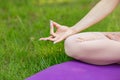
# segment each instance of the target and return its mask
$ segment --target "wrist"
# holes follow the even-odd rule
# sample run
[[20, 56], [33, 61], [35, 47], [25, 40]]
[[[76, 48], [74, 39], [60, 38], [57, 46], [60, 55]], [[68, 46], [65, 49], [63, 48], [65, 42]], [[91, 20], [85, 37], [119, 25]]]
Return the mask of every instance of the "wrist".
[[79, 32], [78, 29], [77, 30], [75, 26], [74, 26], [70, 27], [70, 28], [73, 34], [75, 34]]

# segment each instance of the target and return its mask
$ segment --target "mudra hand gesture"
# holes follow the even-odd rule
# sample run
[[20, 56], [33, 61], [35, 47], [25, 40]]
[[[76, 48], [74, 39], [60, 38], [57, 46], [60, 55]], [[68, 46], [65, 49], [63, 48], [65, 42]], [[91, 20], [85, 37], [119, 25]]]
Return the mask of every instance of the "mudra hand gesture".
[[[59, 42], [65, 39], [69, 36], [73, 34], [73, 30], [66, 26], [61, 25], [53, 21], [50, 21], [50, 36], [45, 38], [40, 38], [40, 40], [47, 40], [55, 42], [54, 43], [54, 44]], [[56, 28], [56, 32], [54, 32], [54, 28]]]

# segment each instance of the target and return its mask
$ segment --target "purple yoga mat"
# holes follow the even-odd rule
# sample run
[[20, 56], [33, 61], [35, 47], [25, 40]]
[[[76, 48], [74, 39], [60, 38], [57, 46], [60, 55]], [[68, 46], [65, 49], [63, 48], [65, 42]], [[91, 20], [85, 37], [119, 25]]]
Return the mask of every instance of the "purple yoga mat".
[[120, 65], [116, 64], [109, 65], [105, 66], [100, 66], [92, 65], [84, 63], [77, 61], [69, 61], [67, 62], [66, 62], [52, 66], [40, 72], [39, 72], [36, 74], [26, 79], [27, 80], [120, 80]]

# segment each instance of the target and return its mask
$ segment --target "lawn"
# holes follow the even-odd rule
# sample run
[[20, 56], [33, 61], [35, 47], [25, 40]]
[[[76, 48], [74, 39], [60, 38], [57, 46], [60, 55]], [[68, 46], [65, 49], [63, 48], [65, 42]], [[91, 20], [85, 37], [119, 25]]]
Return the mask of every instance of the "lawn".
[[[65, 53], [64, 48], [64, 41], [61, 42], [57, 44], [53, 44], [52, 42], [48, 41], [41, 41], [37, 40], [41, 37], [44, 37], [49, 36], [49, 20], [51, 19], [61, 24], [66, 25], [71, 27], [72, 26], [80, 20], [98, 1], [99, 0], [48, 0], [0, 0], [0, 80], [23, 80], [39, 71], [40, 71], [52, 65], [60, 63], [71, 60], [73, 58], [68, 57]], [[120, 31], [120, 16], [119, 18], [120, 12], [120, 5], [113, 13], [99, 23], [83, 31], [83, 32], [90, 31]]]

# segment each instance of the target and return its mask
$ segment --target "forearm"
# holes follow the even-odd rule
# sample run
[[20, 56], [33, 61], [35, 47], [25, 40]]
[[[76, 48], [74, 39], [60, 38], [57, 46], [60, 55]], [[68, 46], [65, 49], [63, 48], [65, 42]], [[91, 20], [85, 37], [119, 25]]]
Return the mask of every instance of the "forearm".
[[113, 11], [118, 4], [119, 4], [120, 0], [101, 0], [87, 15], [76, 24], [72, 27], [70, 28], [75, 32], [73, 33], [77, 33], [95, 24], [103, 19]]

